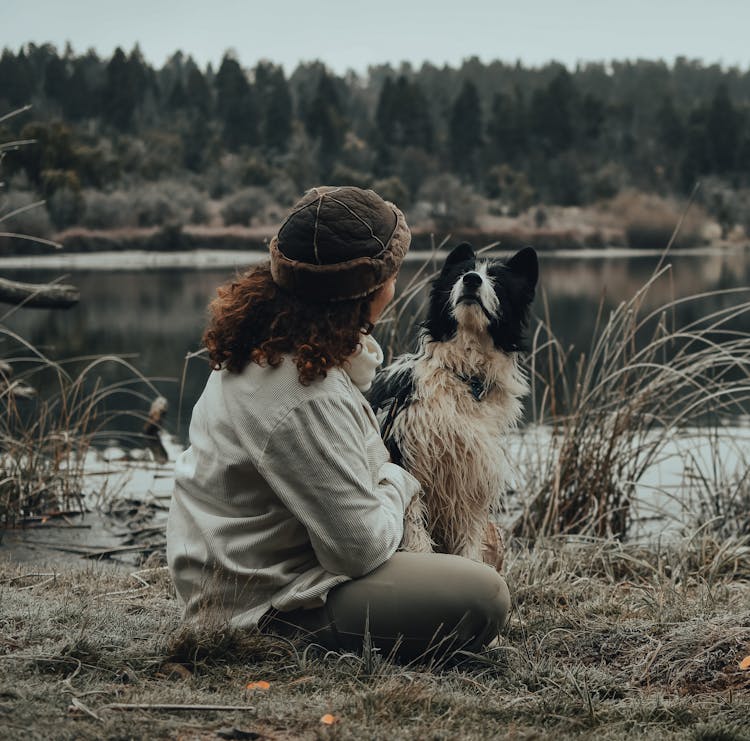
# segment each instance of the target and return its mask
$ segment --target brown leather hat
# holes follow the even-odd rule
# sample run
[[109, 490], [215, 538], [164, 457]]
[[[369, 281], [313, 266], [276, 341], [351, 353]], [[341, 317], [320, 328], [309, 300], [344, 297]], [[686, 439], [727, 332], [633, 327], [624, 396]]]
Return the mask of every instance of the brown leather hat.
[[335, 187], [321, 186], [310, 190], [298, 201], [270, 244], [271, 270], [276, 284], [304, 300], [323, 302], [356, 299], [372, 294], [396, 273], [409, 247], [411, 235], [402, 212], [393, 204], [384, 200], [373, 191], [350, 186]]

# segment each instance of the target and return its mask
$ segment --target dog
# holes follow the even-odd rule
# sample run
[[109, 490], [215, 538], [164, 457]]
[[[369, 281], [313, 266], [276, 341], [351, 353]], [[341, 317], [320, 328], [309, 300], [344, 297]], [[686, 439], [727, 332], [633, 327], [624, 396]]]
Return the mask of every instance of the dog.
[[471, 244], [464, 242], [451, 251], [431, 288], [426, 320], [422, 323], [416, 352], [402, 355], [376, 375], [368, 400], [381, 421], [381, 433], [393, 459], [418, 479], [423, 489], [406, 510], [402, 551], [452, 553], [499, 567], [502, 562], [502, 540], [493, 542], [500, 534], [489, 522], [490, 511], [499, 504], [513, 470], [504, 437], [518, 425], [529, 386], [518, 356], [526, 348], [525, 333], [539, 275], [538, 257], [532, 248], [524, 248], [504, 263], [495, 260], [479, 261]]

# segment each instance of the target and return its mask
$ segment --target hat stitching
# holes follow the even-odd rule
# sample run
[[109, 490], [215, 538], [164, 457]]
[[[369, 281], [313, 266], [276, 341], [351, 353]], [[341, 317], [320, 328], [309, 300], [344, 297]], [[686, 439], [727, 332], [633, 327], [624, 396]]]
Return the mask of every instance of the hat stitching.
[[[333, 197], [329, 198], [343, 207], [369, 229], [371, 237], [373, 237], [381, 246], [383, 251], [388, 247], [374, 232], [371, 225], [369, 224], [360, 216], [346, 204]], [[397, 224], [398, 222], [398, 216], [397, 218]], [[390, 237], [388, 241], [390, 242]]]
[[[290, 219], [298, 213], [310, 207], [315, 201], [315, 199], [304, 203], [291, 211], [283, 221], [279, 228], [279, 232], [284, 228]], [[319, 195], [319, 188], [311, 188], [310, 191], [314, 191], [316, 196]], [[339, 187], [333, 188], [331, 192], [335, 192], [342, 189], [340, 185]], [[325, 192], [321, 195], [324, 196]]]
[[319, 256], [317, 239], [318, 233], [319, 215], [323, 200], [325, 194], [322, 194], [319, 199], [316, 211], [314, 230], [313, 243], [315, 259], [318, 265], [322, 264]]
[[[319, 217], [323, 199], [330, 194], [333, 200], [368, 229], [373, 240], [378, 242], [383, 248], [378, 254], [346, 261], [345, 264], [358, 263], [362, 260], [372, 264], [386, 261], [378, 272], [382, 274], [376, 284], [360, 292], [346, 295], [334, 295], [319, 299], [325, 301], [341, 301], [361, 298], [370, 295], [384, 284], [383, 275], [383, 266], [389, 275], [396, 269], [403, 258], [403, 254], [408, 250], [409, 231], [401, 211], [391, 203], [384, 201], [396, 218], [396, 222], [385, 244], [374, 232], [373, 227], [361, 216], [345, 203], [333, 198], [332, 194], [346, 189], [340, 186], [321, 191], [317, 188], [310, 189], [315, 197], [297, 207], [287, 216], [277, 234], [271, 241], [270, 245], [273, 279], [279, 286], [288, 288], [294, 294], [296, 283], [294, 273], [305, 267], [305, 262], [291, 259], [281, 252], [278, 242], [279, 235], [292, 216], [306, 209], [310, 209], [317, 199], [314, 245], [318, 263], [307, 263], [310, 269], [327, 271], [328, 265], [321, 262], [317, 250], [317, 234], [319, 230]], [[396, 247], [392, 246], [395, 241]]]

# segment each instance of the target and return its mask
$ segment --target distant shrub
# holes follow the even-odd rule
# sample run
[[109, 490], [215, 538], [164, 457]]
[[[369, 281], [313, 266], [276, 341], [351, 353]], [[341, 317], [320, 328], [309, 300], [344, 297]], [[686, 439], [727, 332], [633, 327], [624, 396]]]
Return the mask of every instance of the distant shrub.
[[716, 221], [721, 231], [721, 239], [727, 239], [736, 226], [744, 227], [746, 234], [750, 235], [750, 189], [733, 187], [732, 183], [726, 179], [715, 176], [711, 176], [702, 178], [698, 197], [701, 203]]
[[370, 173], [358, 170], [341, 163], [337, 163], [333, 168], [330, 177], [330, 183], [340, 185], [351, 185], [363, 188], [368, 188], [372, 187], [372, 176]]
[[189, 213], [178, 203], [173, 200], [160, 184], [146, 187], [135, 192], [133, 205], [137, 215], [137, 225], [143, 227], [156, 226], [171, 222], [183, 222], [189, 219]]
[[208, 168], [205, 178], [211, 199], [219, 199], [237, 190], [243, 185], [246, 172], [246, 161], [237, 154], [225, 154], [220, 160]]
[[206, 194], [199, 191], [190, 184], [174, 180], [166, 180], [135, 189], [135, 206], [137, 213], [137, 221], [139, 226], [158, 226], [170, 223], [179, 223], [184, 224], [190, 222], [194, 208], [205, 202]]
[[118, 159], [123, 171], [151, 180], [155, 180], [165, 177], [174, 172], [183, 159], [183, 144], [179, 135], [163, 131], [151, 130], [138, 137], [126, 135], [121, 137], [118, 142]]
[[586, 195], [586, 200], [591, 201], [596, 201], [610, 199], [614, 197], [627, 186], [628, 178], [628, 173], [621, 164], [613, 162], [607, 162], [591, 174], [588, 174], [584, 179]]
[[[621, 193], [609, 203], [608, 209], [623, 222], [627, 245], [632, 248], [662, 249], [667, 245], [671, 236], [681, 217], [682, 207], [674, 199], [667, 199], [657, 195], [628, 190]], [[695, 246], [704, 242], [703, 231], [707, 221], [706, 211], [700, 206], [694, 203], [685, 219], [675, 244], [681, 247]]]
[[296, 184], [289, 176], [282, 172], [277, 175], [271, 182], [268, 190], [272, 198], [283, 207], [287, 207], [293, 205], [302, 194], [298, 192]]
[[255, 220], [262, 221], [265, 211], [273, 204], [272, 200], [264, 189], [253, 186], [240, 190], [228, 199], [221, 211], [221, 215], [225, 225], [231, 225], [236, 224], [248, 226]]
[[744, 230], [746, 238], [750, 240], [750, 188], [740, 189], [737, 194], [738, 202], [738, 220]]
[[295, 189], [299, 195], [309, 188], [321, 182], [321, 169], [319, 161], [319, 143], [307, 135], [303, 126], [294, 128], [287, 152], [284, 158], [284, 171], [286, 175], [295, 185]]
[[417, 196], [420, 187], [431, 177], [438, 173], [438, 164], [436, 158], [420, 148], [408, 147], [402, 150], [393, 166], [393, 175], [399, 177], [409, 190], [413, 198]]
[[582, 168], [577, 157], [569, 153], [564, 153], [544, 163], [545, 183], [542, 193], [546, 195], [550, 202], [562, 206], [573, 206], [580, 205], [584, 199], [584, 188], [582, 180]]
[[476, 226], [481, 206], [481, 202], [474, 190], [463, 184], [454, 176], [450, 174], [442, 174], [430, 178], [423, 184], [418, 193], [418, 200], [428, 205], [428, 213], [436, 228], [442, 231], [453, 230], [459, 228], [471, 228]]
[[348, 131], [345, 136], [344, 143], [341, 154], [342, 160], [345, 164], [359, 172], [372, 172], [374, 161], [376, 156], [375, 153], [367, 141], [356, 134], [352, 131]]
[[607, 241], [604, 233], [600, 230], [595, 230], [586, 234], [583, 239], [584, 246], [588, 248], [602, 248], [607, 246]]
[[88, 189], [84, 194], [86, 207], [82, 219], [82, 224], [89, 229], [106, 229], [136, 226], [145, 227], [173, 224], [201, 223], [208, 220], [207, 195], [188, 183], [184, 183], [174, 180], [167, 180], [162, 182], [135, 186], [128, 190], [119, 190], [108, 193]]
[[372, 185], [372, 189], [384, 199], [392, 202], [402, 209], [407, 208], [411, 201], [410, 191], [400, 178], [395, 176], [375, 181]]
[[242, 184], [250, 186], [254, 185], [259, 186], [265, 186], [269, 184], [273, 176], [273, 171], [266, 161], [259, 157], [253, 156], [246, 160], [242, 177]]
[[181, 224], [177, 223], [170, 223], [164, 225], [158, 229], [151, 239], [151, 243], [154, 249], [162, 251], [169, 251], [182, 249], [185, 245], [185, 239]]
[[525, 173], [515, 170], [506, 164], [492, 166], [486, 176], [484, 185], [487, 196], [496, 200], [499, 213], [504, 215], [515, 216], [529, 208], [533, 203], [535, 196], [535, 191], [531, 186]]
[[211, 215], [208, 205], [208, 196], [195, 203], [191, 211], [189, 220], [191, 224], [205, 224], [210, 221]]
[[10, 192], [5, 198], [0, 199], [0, 231], [9, 232], [44, 238], [49, 237], [53, 231], [53, 226], [48, 213], [43, 204], [26, 209], [33, 204], [41, 200], [37, 194], [29, 191]]
[[63, 187], [56, 190], [52, 194], [47, 200], [47, 210], [56, 228], [60, 230], [79, 223], [85, 211], [85, 202], [80, 190], [75, 190], [68, 187]]
[[137, 215], [133, 207], [132, 200], [124, 191], [115, 191], [111, 193], [106, 193], [95, 190], [86, 190], [84, 194], [85, 208], [82, 218], [82, 224], [86, 227], [92, 229], [108, 229], [135, 226], [137, 222]]
[[76, 172], [71, 170], [55, 169], [46, 169], [41, 172], [40, 180], [43, 193], [48, 197], [53, 193], [61, 189], [66, 188], [75, 192], [79, 192], [81, 188], [80, 180]]

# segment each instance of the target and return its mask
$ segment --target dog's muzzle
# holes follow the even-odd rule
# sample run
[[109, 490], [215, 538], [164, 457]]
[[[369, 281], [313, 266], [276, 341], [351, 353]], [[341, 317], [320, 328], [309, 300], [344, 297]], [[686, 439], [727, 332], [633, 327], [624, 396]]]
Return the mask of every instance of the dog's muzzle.
[[456, 300], [456, 306], [463, 304], [477, 304], [490, 322], [494, 318], [483, 303], [479, 295], [479, 290], [483, 282], [482, 276], [475, 272], [468, 272], [462, 276], [462, 291]]

